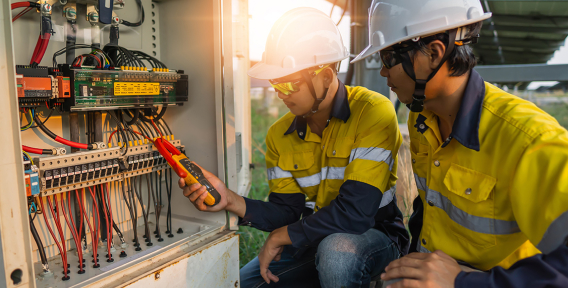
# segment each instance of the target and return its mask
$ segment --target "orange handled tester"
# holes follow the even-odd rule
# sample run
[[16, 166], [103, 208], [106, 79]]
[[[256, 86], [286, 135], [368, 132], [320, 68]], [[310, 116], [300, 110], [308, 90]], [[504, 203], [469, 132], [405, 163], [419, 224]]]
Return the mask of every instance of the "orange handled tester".
[[219, 193], [204, 176], [202, 171], [196, 164], [192, 162], [174, 146], [168, 141], [162, 138], [159, 138], [154, 141], [154, 144], [160, 153], [166, 160], [170, 166], [175, 171], [177, 175], [185, 180], [186, 185], [198, 183], [206, 187], [208, 194], [204, 201], [206, 205], [213, 206], [219, 203], [221, 199], [221, 197]]

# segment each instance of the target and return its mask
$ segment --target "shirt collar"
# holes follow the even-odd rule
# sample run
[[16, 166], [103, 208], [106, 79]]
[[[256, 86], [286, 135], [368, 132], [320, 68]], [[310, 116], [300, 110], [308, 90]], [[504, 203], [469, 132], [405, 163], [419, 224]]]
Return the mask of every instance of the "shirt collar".
[[451, 137], [455, 139], [464, 146], [475, 151], [480, 151], [479, 131], [479, 127], [483, 103], [485, 96], [485, 84], [481, 76], [472, 68], [466, 89], [463, 96], [459, 111], [453, 125], [452, 130]]
[[[332, 108], [330, 116], [341, 120], [345, 121], [346, 123], [350, 116], [350, 110], [346, 86], [342, 82], [338, 80], [338, 89], [336, 93], [333, 101]], [[285, 135], [291, 134], [292, 132], [297, 131], [298, 136], [303, 140], [305, 139], [307, 128], [307, 120], [301, 116], [296, 116], [288, 129], [284, 134]]]
[[[472, 69], [468, 81], [460, 106], [456, 119], [453, 124], [452, 131], [448, 139], [443, 143], [442, 147], [447, 146], [453, 138], [465, 147], [476, 151], [480, 151], [479, 130], [479, 126], [484, 97], [485, 97], [485, 84], [479, 73]], [[424, 111], [418, 115], [414, 127], [422, 134], [426, 132], [429, 128], [426, 123], [427, 118], [432, 116], [430, 111]]]

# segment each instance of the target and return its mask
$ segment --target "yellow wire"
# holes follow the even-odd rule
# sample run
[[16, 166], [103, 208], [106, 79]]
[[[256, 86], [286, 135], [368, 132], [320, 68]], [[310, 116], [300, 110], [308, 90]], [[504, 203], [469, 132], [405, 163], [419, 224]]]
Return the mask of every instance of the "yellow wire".
[[27, 129], [32, 126], [34, 121], [33, 122], [33, 118], [32, 114], [31, 109], [28, 110], [30, 117], [30, 122], [27, 126], [27, 127], [21, 129], [22, 131]]
[[28, 158], [31, 162], [32, 165], [34, 165], [34, 163], [32, 159], [28, 153], [24, 151], [22, 151]]

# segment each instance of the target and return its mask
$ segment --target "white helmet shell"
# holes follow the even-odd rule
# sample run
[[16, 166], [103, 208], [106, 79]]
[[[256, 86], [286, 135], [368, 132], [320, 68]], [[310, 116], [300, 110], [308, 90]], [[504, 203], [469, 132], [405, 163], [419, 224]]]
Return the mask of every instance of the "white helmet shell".
[[311, 67], [338, 62], [349, 57], [349, 52], [343, 43], [341, 35], [336, 25], [330, 17], [317, 9], [302, 7], [288, 11], [276, 21], [269, 34], [261, 61], [248, 70], [248, 76], [259, 79], [277, 79]]
[[365, 58], [383, 49], [398, 43], [418, 37], [422, 37], [431, 35], [485, 20], [491, 17], [491, 12], [484, 13], [480, 0], [374, 0], [369, 9], [369, 44], [351, 63], [356, 62]]

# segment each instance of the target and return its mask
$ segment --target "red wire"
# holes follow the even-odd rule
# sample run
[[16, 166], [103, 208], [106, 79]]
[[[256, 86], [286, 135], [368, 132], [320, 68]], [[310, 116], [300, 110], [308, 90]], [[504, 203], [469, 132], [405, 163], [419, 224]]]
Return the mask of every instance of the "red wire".
[[[110, 221], [110, 225], [109, 227], [111, 243], [112, 243], [113, 237], [113, 221], [112, 210], [110, 192], [110, 186], [108, 182], [107, 184], [107, 191], [106, 189], [107, 199], [108, 203], [107, 204], [108, 209], [110, 218], [109, 223]], [[110, 252], [109, 255], [110, 257]]]
[[12, 22], [16, 21], [18, 19], [22, 16], [27, 13], [33, 9], [32, 7], [28, 7], [22, 11], [14, 17], [13, 16]]
[[12, 2], [11, 7], [12, 11], [14, 9], [26, 7], [30, 7], [30, 2], [28, 1], [22, 1], [24, 2], [19, 2], [13, 3]]
[[110, 243], [109, 226], [110, 228], [109, 221], [109, 217], [108, 210], [106, 206], [105, 194], [103, 191], [103, 186], [102, 184], [98, 186], [101, 188], [101, 196], [103, 208], [103, 210], [105, 213], [105, 220], [107, 227], [106, 225], [107, 243], [108, 260], [112, 259], [112, 257], [110, 249]]
[[158, 133], [159, 133], [162, 138], [163, 136], [161, 132], [157, 127], [153, 120], [154, 119], [150, 119], [153, 126], [156, 131], [158, 131]]
[[32, 55], [32, 57], [30, 61], [30, 65], [34, 63], [33, 62], [37, 56], [39, 51], [41, 47], [42, 42], [41, 33], [38, 37], [38, 39]]
[[22, 146], [22, 150], [24, 150], [26, 152], [36, 154], [43, 154], [43, 149], [35, 148], [23, 145]]
[[[44, 220], [49, 231], [57, 246], [61, 256], [64, 267], [64, 273], [66, 277], [67, 275], [67, 266], [65, 257], [62, 249], [56, 236], [51, 227], [47, 218], [47, 213], [44, 206], [43, 199], [45, 197], [39, 197], [39, 200], [43, 214]], [[53, 216], [53, 211], [51, 208], [51, 213]], [[48, 201], [49, 204], [49, 198], [47, 201]], [[48, 196], [46, 197], [51, 197], [49, 196]]]
[[95, 225], [94, 221], [97, 224], [95, 232], [96, 233], [97, 247], [98, 245], [99, 233], [100, 227], [100, 223], [99, 210], [98, 206], [96, 202], [96, 198], [94, 193], [90, 186], [89, 188], [93, 201], [93, 206], [95, 207], [94, 216], [93, 214], [94, 218], [93, 226], [95, 226]]
[[63, 253], [62, 255], [64, 271], [64, 276], [67, 277], [68, 268], [67, 265], [67, 260], [66, 247], [65, 240], [63, 236], [64, 235], [61, 226], [59, 215], [59, 210], [57, 205], [56, 196], [55, 194], [54, 199], [55, 207], [57, 210], [57, 217], [56, 214], [52, 211], [54, 210], [51, 201], [47, 201], [50, 208], [50, 211], [53, 219], [56, 225], [56, 227], [59, 233]]
[[65, 145], [76, 148], [83, 149], [88, 149], [88, 144], [79, 143], [68, 140], [63, 138], [59, 136], [56, 136], [56, 137], [54, 140]]
[[[92, 246], [94, 261], [95, 267], [97, 264], [97, 256], [96, 258], [97, 253], [98, 241], [95, 241], [95, 233], [92, 226], [91, 225], [85, 210], [85, 206], [84, 208], [83, 203], [85, 192], [84, 188], [83, 187], [81, 196], [80, 205], [81, 213], [85, 219], [88, 225], [91, 235], [92, 242]], [[94, 227], [94, 222], [93, 225]]]
[[[82, 245], [79, 233], [78, 233], [73, 217], [70, 217], [71, 219], [71, 223], [74, 225], [72, 227], [75, 233], [76, 239], [76, 245], [80, 259], [79, 258], [80, 267], [80, 271], [83, 271], [83, 254]], [[69, 213], [70, 216], [73, 215], [71, 209], [71, 200], [70, 202], [71, 196], [71, 191], [67, 191], [67, 202]], [[82, 226], [79, 231], [80, 232], [82, 228]]]
[[[62, 207], [63, 215], [70, 230], [74, 241], [75, 243], [79, 259], [80, 267], [80, 271], [84, 270], [83, 269], [82, 264], [82, 260], [83, 258], [81, 246], [79, 242], [79, 237], [72, 216], [71, 219], [74, 225], [71, 225], [71, 223], [67, 214], [65, 203], [63, 199], [64, 194], [61, 194], [60, 201], [60, 203]], [[73, 215], [70, 206], [70, 192], [67, 192], [68, 205], [67, 209], [69, 210], [69, 215]]]
[[[79, 233], [81, 233], [82, 233], [84, 221], [83, 216], [83, 212], [84, 211], [80, 210], [80, 216], [81, 214], [80, 218], [81, 220], [80, 224]], [[75, 190], [75, 193], [77, 201], [79, 202], [80, 200], [79, 194], [77, 190]], [[81, 244], [82, 246], [82, 239], [80, 239]], [[78, 235], [82, 236], [80, 234]]]
[[113, 131], [109, 137], [108, 143], [111, 143], [112, 137], [118, 130], [114, 130], [116, 131]]
[[49, 33], [45, 33], [41, 42], [41, 44], [38, 54], [32, 63], [34, 62], [38, 64], [40, 63], [45, 53], [49, 43], [49, 41], [51, 34]]

